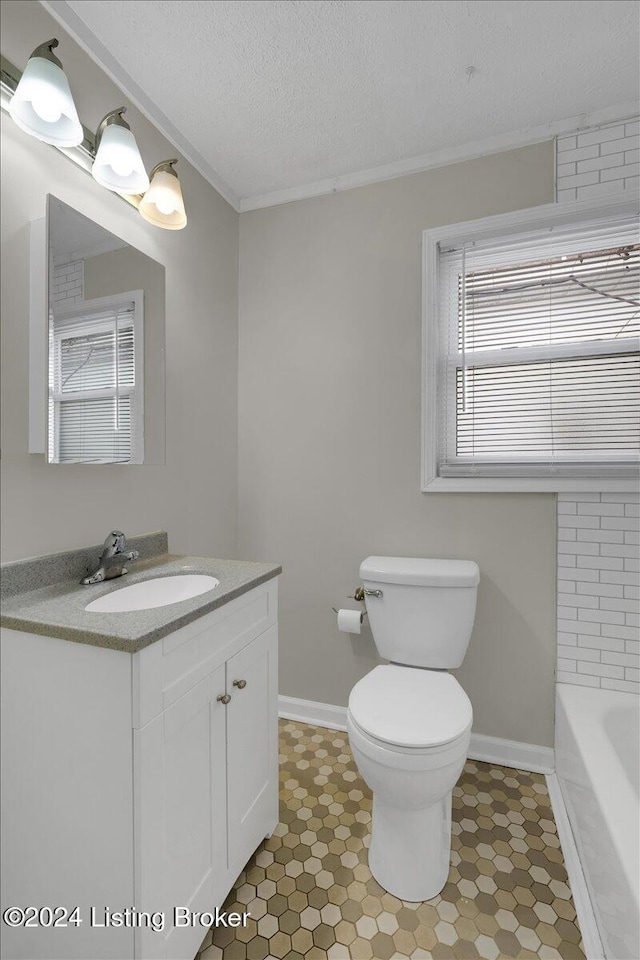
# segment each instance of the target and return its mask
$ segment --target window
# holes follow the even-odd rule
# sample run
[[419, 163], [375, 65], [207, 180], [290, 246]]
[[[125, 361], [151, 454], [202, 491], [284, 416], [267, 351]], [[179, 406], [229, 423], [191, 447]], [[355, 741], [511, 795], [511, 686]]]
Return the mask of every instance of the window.
[[575, 203], [571, 212], [555, 206], [455, 227], [449, 237], [439, 230], [425, 234], [425, 448], [423, 489], [601, 489], [610, 480], [616, 489], [631, 488], [638, 475], [640, 440], [640, 248], [636, 218], [629, 209], [595, 210], [593, 204]]
[[50, 321], [49, 378], [49, 462], [138, 463], [143, 462], [143, 381], [142, 370], [143, 348], [143, 295], [141, 290], [120, 297], [86, 301], [66, 310], [57, 308]]

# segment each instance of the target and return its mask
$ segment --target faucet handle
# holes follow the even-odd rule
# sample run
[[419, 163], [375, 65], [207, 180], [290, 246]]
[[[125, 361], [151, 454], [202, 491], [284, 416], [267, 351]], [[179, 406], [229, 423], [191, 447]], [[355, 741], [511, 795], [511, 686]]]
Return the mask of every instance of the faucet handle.
[[124, 533], [115, 529], [109, 533], [105, 539], [103, 546], [106, 548], [124, 548], [126, 541]]
[[101, 560], [105, 560], [111, 558], [124, 552], [126, 548], [126, 539], [124, 534], [120, 531], [114, 530], [108, 534], [104, 542], [101, 556]]

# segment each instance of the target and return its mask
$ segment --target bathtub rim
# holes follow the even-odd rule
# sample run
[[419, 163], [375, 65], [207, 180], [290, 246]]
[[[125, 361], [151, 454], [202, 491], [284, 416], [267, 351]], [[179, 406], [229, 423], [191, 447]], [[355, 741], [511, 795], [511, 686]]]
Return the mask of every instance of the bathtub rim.
[[564, 859], [564, 863], [582, 937], [585, 956], [588, 960], [606, 960], [605, 954], [589, 889], [580, 858], [576, 841], [558, 775], [554, 773], [546, 775], [549, 796]]
[[[571, 776], [567, 776], [563, 766], [563, 753], [558, 744], [560, 724], [566, 726], [561, 736], [568, 737], [576, 752], [580, 764], [608, 830], [617, 860], [628, 884], [633, 899], [637, 894], [637, 878], [629, 857], [629, 834], [617, 828], [620, 822], [626, 823], [625, 815], [635, 822], [638, 800], [634, 788], [625, 772], [623, 763], [617, 752], [606, 744], [611, 743], [603, 724], [604, 713], [610, 708], [626, 704], [632, 710], [639, 709], [640, 700], [635, 693], [556, 683], [556, 780], [559, 820], [566, 818], [566, 827], [570, 837], [561, 839], [571, 886], [585, 893], [589, 904], [591, 916], [578, 917], [588, 958], [596, 945], [589, 946], [593, 932], [590, 921], [592, 917], [601, 952], [597, 956], [606, 957], [603, 938], [607, 935], [607, 926], [599, 927], [597, 910], [591, 895], [591, 881], [587, 864], [582, 862], [579, 851], [584, 838], [573, 833], [577, 826], [568, 793]], [[614, 795], [615, 810], [611, 814], [612, 796], [606, 785], [611, 782], [620, 782], [620, 789]], [[596, 763], [592, 760], [595, 754], [599, 757]], [[570, 863], [575, 877], [569, 870]]]

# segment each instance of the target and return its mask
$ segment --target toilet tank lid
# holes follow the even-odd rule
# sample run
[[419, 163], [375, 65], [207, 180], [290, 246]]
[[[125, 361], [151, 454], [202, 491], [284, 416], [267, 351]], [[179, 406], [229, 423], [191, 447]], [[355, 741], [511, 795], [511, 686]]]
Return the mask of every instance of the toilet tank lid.
[[466, 560], [438, 559], [370, 556], [360, 564], [360, 579], [364, 581], [387, 583], [449, 587], [466, 587], [477, 586], [480, 578], [478, 565], [474, 561]]

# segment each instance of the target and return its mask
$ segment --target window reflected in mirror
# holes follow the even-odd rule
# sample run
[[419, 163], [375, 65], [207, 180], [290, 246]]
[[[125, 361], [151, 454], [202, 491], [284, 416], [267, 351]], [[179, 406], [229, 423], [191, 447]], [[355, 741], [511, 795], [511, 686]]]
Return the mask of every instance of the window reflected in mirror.
[[164, 461], [164, 267], [56, 199], [49, 197], [49, 308], [48, 341], [47, 452], [49, 463], [135, 464]]

